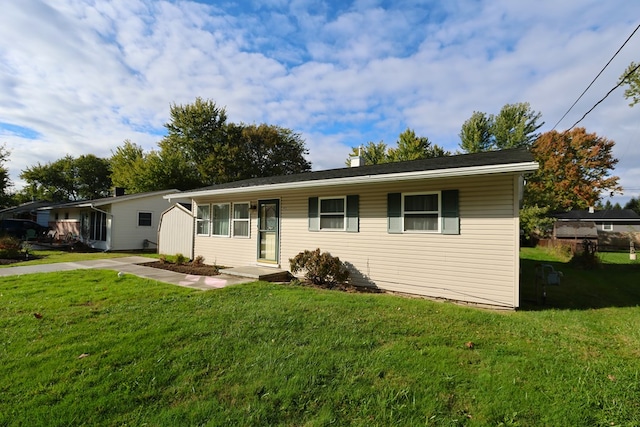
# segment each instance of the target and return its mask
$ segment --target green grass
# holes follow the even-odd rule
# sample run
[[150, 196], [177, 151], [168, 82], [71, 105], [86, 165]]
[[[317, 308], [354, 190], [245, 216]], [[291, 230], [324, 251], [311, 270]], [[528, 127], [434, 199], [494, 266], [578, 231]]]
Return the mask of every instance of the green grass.
[[75, 252], [55, 250], [33, 250], [29, 253], [34, 257], [29, 260], [0, 266], [2, 268], [28, 265], [47, 264], [62, 262], [72, 262], [88, 260], [111, 258], [115, 258], [131, 256], [145, 256], [158, 259], [158, 255], [154, 253], [142, 252]]
[[564, 309], [588, 309], [612, 307], [636, 307], [640, 302], [640, 260], [631, 261], [628, 254], [622, 253], [598, 253], [599, 265], [592, 269], [580, 268], [569, 262], [569, 257], [564, 254], [551, 252], [537, 248], [521, 248], [521, 298], [524, 308], [540, 309], [541, 299], [541, 288], [536, 291], [535, 280], [535, 267], [541, 263], [550, 264], [563, 273], [560, 286], [548, 286], [545, 307]]
[[[637, 281], [616, 292], [614, 301], [600, 304], [601, 308], [580, 307], [554, 308], [575, 304], [553, 300], [564, 295], [548, 293], [547, 306], [515, 312], [498, 312], [381, 294], [356, 294], [258, 282], [203, 293], [130, 276], [120, 278], [112, 271], [91, 270], [0, 278], [0, 426], [36, 425], [242, 425], [322, 426], [327, 425], [385, 426], [392, 425], [484, 426], [489, 425], [640, 425], [640, 315]], [[607, 270], [581, 273], [539, 251], [523, 252], [523, 268], [541, 261], [556, 263], [565, 272], [563, 287], [591, 292], [607, 285], [596, 282], [605, 276], [611, 284], [618, 269], [637, 269], [635, 265], [613, 265], [615, 275]], [[625, 291], [626, 302], [619, 305]]]

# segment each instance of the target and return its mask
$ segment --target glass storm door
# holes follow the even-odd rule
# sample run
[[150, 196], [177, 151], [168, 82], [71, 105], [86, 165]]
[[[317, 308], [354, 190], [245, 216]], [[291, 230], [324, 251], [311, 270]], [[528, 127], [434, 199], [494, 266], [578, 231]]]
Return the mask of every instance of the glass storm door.
[[276, 199], [272, 200], [262, 200], [258, 201], [258, 262], [278, 263], [279, 259], [279, 200]]

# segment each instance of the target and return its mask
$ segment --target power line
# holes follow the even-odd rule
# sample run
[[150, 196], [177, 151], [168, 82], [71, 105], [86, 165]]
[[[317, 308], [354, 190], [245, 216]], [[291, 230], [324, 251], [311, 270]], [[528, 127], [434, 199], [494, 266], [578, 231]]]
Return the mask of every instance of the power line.
[[600, 76], [618, 54], [627, 43], [640, 28], [640, 24], [639, 24], [615, 53], [611, 58], [600, 71], [587, 87], [574, 102], [554, 126], [552, 130], [555, 130], [558, 125], [567, 115], [579, 101], [583, 96]]
[[626, 79], [634, 73], [640, 68], [640, 63], [635, 68], [628, 73], [619, 81], [617, 85], [612, 88], [609, 92], [592, 107], [576, 122], [571, 126], [568, 130], [572, 129], [579, 123], [592, 111], [612, 93], [616, 89], [623, 84], [624, 84]]

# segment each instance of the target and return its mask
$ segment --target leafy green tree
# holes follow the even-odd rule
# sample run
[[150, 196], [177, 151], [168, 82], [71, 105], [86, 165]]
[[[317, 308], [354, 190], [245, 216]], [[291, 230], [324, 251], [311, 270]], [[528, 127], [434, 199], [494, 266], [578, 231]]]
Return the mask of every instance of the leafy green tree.
[[634, 211], [640, 215], [640, 198], [637, 198], [633, 197], [624, 205], [624, 209], [630, 209]]
[[493, 123], [492, 117], [483, 112], [474, 111], [471, 117], [463, 123], [459, 136], [461, 140], [459, 146], [464, 152], [471, 153], [487, 151], [491, 149], [494, 143], [492, 131]]
[[612, 194], [621, 192], [617, 176], [610, 176], [610, 172], [618, 161], [612, 154], [614, 142], [594, 133], [588, 134], [584, 128], [575, 128], [565, 132], [550, 131], [540, 136], [530, 149], [540, 168], [528, 178], [524, 198], [525, 206], [546, 206], [552, 211], [564, 211], [574, 209], [585, 209], [598, 203], [602, 193]]
[[640, 64], [636, 64], [635, 62], [631, 62], [631, 63], [623, 73], [620, 77], [619, 82], [628, 86], [624, 92], [624, 97], [627, 99], [631, 99], [629, 106], [633, 106], [640, 103]]
[[357, 156], [360, 151], [366, 164], [376, 164], [430, 158], [450, 155], [451, 153], [436, 144], [432, 144], [427, 137], [417, 136], [414, 130], [408, 128], [399, 135], [395, 148], [389, 147], [382, 141], [378, 143], [369, 142], [365, 147], [352, 147], [352, 152], [350, 156], [346, 161], [346, 165], [349, 166], [351, 156]]
[[459, 136], [461, 140], [459, 145], [462, 150], [467, 153], [523, 147], [530, 147], [540, 134], [535, 132], [545, 123], [537, 123], [542, 114], [532, 110], [528, 102], [508, 104], [503, 106], [498, 115], [488, 115], [482, 112], [474, 111], [471, 117], [463, 123]]
[[200, 179], [196, 169], [188, 165], [183, 153], [171, 146], [166, 147], [162, 154], [158, 151], [145, 152], [142, 147], [126, 139], [122, 146], [117, 147], [110, 160], [113, 172], [112, 178], [115, 186], [125, 188], [128, 193], [137, 193], [176, 188], [182, 190], [191, 189], [201, 185]]
[[[229, 125], [226, 129], [234, 129], [227, 134], [235, 136], [229, 139], [228, 148], [235, 151], [235, 159], [225, 167], [227, 171], [235, 172], [235, 176], [228, 178], [234, 180], [268, 176], [287, 175], [311, 170], [311, 164], [303, 157], [308, 154], [304, 141], [299, 134], [289, 129], [278, 126], [264, 124], [256, 125], [242, 125]], [[242, 158], [243, 162], [237, 162], [238, 158]]]
[[125, 140], [122, 146], [117, 147], [112, 153], [110, 161], [112, 172], [112, 181], [114, 186], [125, 188], [128, 193], [136, 193], [150, 191], [146, 183], [147, 177], [147, 166], [145, 162], [145, 154], [143, 148], [129, 140]]
[[9, 173], [8, 168], [4, 165], [8, 161], [10, 154], [10, 150], [6, 149], [6, 145], [3, 144], [0, 148], [0, 207], [5, 208], [14, 205], [13, 198], [11, 191], [13, 185], [9, 177]]
[[140, 192], [174, 188], [182, 190], [256, 177], [290, 174], [309, 171], [312, 165], [304, 157], [308, 154], [304, 141], [298, 133], [286, 128], [266, 124], [252, 125], [227, 123], [226, 110], [216, 105], [213, 101], [197, 98], [193, 104], [179, 105], [175, 104], [170, 107], [171, 120], [165, 125], [169, 134], [158, 143], [158, 149], [145, 153], [141, 147], [127, 141], [113, 153], [111, 160], [115, 185], [124, 187], [131, 192]]
[[495, 147], [498, 149], [503, 149], [525, 147], [530, 147], [540, 134], [535, 132], [545, 123], [537, 123], [542, 114], [532, 110], [528, 102], [513, 104], [506, 104], [494, 119], [492, 127], [492, 133], [495, 139]]
[[73, 163], [73, 171], [78, 197], [82, 199], [94, 199], [109, 196], [112, 187], [111, 176], [111, 167], [108, 159], [100, 158], [92, 154], [82, 155], [75, 159]]
[[174, 104], [170, 107], [170, 121], [165, 124], [168, 134], [159, 144], [161, 158], [165, 155], [172, 157], [178, 154], [182, 155], [186, 168], [197, 171], [202, 185], [208, 185], [221, 182], [218, 178], [220, 168], [214, 167], [218, 157], [224, 156], [224, 148], [227, 144], [226, 122], [227, 118], [226, 109], [217, 106], [215, 102], [198, 97], [193, 104], [182, 105]]
[[69, 155], [55, 161], [43, 165], [39, 163], [22, 171], [19, 177], [27, 182], [24, 192], [33, 199], [47, 200], [56, 202], [61, 201], [89, 199], [94, 199], [108, 196], [112, 185], [109, 161], [90, 154], [75, 158]]
[[388, 152], [388, 156], [391, 162], [413, 160], [443, 156], [451, 154], [437, 145], [431, 143], [427, 137], [418, 137], [412, 129], [408, 128], [398, 136], [397, 148], [389, 148]]
[[550, 217], [550, 211], [549, 207], [540, 207], [536, 206], [525, 206], [520, 211], [520, 227], [524, 233], [524, 237], [528, 240], [534, 237], [546, 237], [550, 235], [553, 228], [554, 219]]
[[349, 157], [346, 161], [346, 165], [349, 166], [351, 157], [362, 156], [365, 163], [369, 165], [380, 164], [390, 162], [387, 153], [388, 147], [383, 141], [377, 142], [379, 143], [369, 142], [364, 146], [360, 147], [352, 147], [352, 151]]

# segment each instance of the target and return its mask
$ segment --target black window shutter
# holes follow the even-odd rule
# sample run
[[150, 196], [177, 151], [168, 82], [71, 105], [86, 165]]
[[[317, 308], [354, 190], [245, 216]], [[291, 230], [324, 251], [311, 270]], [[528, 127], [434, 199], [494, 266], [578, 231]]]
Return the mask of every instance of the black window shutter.
[[308, 227], [309, 231], [319, 231], [320, 222], [319, 219], [319, 204], [318, 197], [310, 197], [308, 200]]
[[447, 190], [441, 192], [442, 200], [442, 234], [460, 234], [459, 213], [459, 190]]
[[388, 201], [387, 205], [388, 211], [387, 215], [388, 219], [388, 233], [402, 233], [402, 197], [401, 193], [388, 193]]
[[346, 232], [359, 232], [359, 195], [348, 195], [346, 198], [347, 207], [346, 208]]

